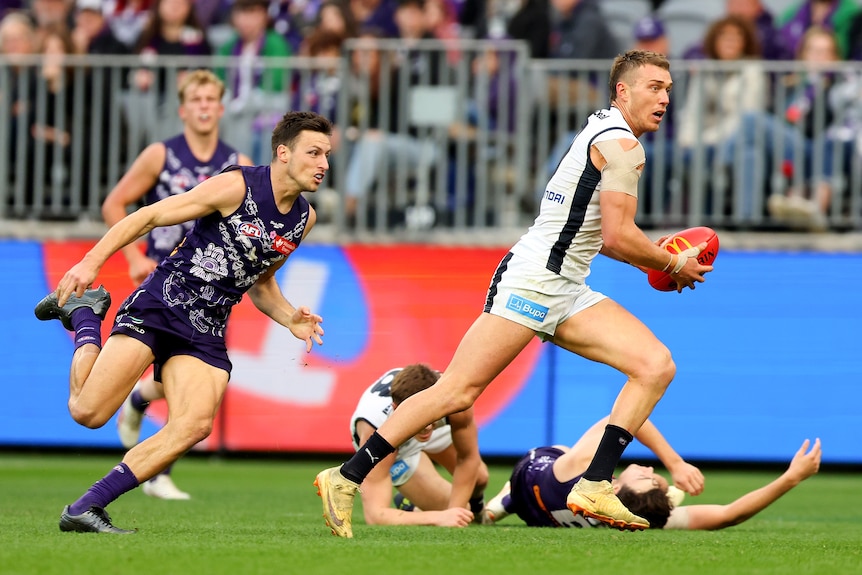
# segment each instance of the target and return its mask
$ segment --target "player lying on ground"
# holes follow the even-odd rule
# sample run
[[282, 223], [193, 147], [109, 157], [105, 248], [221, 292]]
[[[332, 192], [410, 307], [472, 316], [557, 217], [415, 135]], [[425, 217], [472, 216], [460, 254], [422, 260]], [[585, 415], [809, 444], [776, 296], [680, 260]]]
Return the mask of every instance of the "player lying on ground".
[[[471, 408], [429, 425], [390, 454], [366, 477], [361, 486], [361, 495], [366, 523], [388, 525], [430, 525], [450, 527], [464, 527], [476, 518], [483, 508], [483, 496], [488, 480], [488, 470], [479, 455], [476, 425]], [[390, 370], [371, 385], [360, 398], [351, 420], [351, 432], [354, 448], [358, 449], [406, 398], [433, 385], [440, 378], [440, 373], [422, 364], [413, 364]], [[395, 508], [391, 506], [393, 485], [407, 502]], [[436, 470], [435, 463], [447, 469], [454, 479], [452, 484]], [[463, 466], [455, 476], [457, 461], [469, 461], [473, 464]], [[467, 466], [475, 472], [469, 477], [461, 473]]]
[[[613, 480], [613, 487], [620, 500], [633, 512], [649, 520], [651, 528], [706, 530], [722, 529], [745, 521], [774, 502], [791, 489], [818, 471], [821, 459], [820, 439], [816, 439], [813, 445], [806, 439], [783, 474], [772, 482], [725, 505], [711, 504], [680, 505], [685, 492], [695, 495], [703, 491], [704, 479], [699, 470], [680, 458], [651, 422], [647, 421], [635, 437], [654, 452], [671, 474], [674, 484], [669, 486], [667, 480], [649, 467], [631, 464]], [[510, 514], [516, 514], [530, 526], [575, 527], [592, 527], [603, 525], [595, 520], [574, 515], [566, 506], [566, 497], [571, 487], [587, 467], [599, 442], [606, 418], [591, 427], [571, 449], [564, 446], [540, 447], [532, 450], [517, 463], [509, 480], [500, 492], [486, 505], [482, 519], [483, 524], [494, 524]]]

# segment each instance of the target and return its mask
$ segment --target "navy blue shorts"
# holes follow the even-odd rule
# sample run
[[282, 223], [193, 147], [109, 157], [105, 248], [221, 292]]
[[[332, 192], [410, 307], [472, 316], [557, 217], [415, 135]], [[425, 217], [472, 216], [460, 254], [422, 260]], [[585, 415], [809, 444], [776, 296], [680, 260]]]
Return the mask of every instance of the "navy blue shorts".
[[161, 381], [161, 368], [172, 356], [185, 355], [197, 358], [209, 365], [225, 370], [229, 375], [233, 366], [228, 357], [224, 338], [200, 332], [189, 323], [188, 319], [176, 314], [159, 298], [144, 290], [135, 290], [119, 308], [111, 334], [122, 334], [140, 341], [149, 347], [154, 355], [154, 380]]

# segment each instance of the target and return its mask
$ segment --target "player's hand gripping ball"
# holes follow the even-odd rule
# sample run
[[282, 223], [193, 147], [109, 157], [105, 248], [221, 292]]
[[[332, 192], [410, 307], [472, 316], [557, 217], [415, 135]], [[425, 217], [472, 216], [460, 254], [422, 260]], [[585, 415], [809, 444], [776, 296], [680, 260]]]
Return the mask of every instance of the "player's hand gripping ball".
[[[687, 229], [676, 233], [669, 237], [662, 245], [669, 253], [678, 254], [690, 248], [695, 247], [706, 241], [707, 246], [697, 257], [698, 262], [703, 265], [712, 265], [719, 251], [719, 240], [715, 231], [708, 227], [701, 226]], [[647, 274], [650, 285], [658, 291], [677, 291], [677, 285], [668, 271], [663, 271], [650, 269]]]

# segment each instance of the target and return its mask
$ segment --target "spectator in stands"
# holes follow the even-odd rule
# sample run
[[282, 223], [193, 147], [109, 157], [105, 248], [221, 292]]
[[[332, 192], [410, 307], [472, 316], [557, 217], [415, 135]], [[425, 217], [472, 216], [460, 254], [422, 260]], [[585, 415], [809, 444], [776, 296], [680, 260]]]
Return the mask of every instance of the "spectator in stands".
[[108, 24], [102, 9], [102, 0], [77, 0], [74, 16], [74, 27], [72, 31], [72, 37], [77, 53], [82, 54], [123, 55], [131, 53], [126, 45], [119, 41]]
[[442, 40], [452, 40], [460, 37], [460, 30], [458, 25], [455, 11], [452, 4], [446, 0], [426, 0], [424, 10], [428, 29], [431, 33], [432, 37]]
[[[517, 119], [518, 86], [515, 72], [517, 53], [509, 49], [503, 49], [493, 46], [472, 53], [471, 72], [464, 105], [467, 117], [451, 124], [448, 129], [450, 139], [447, 181], [447, 200], [445, 212], [438, 217], [445, 225], [452, 225], [461, 214], [469, 225], [484, 225], [493, 226], [495, 215], [490, 207], [484, 214], [476, 211], [476, 189], [491, 189], [510, 175], [511, 167], [501, 162], [506, 156], [506, 139], [515, 132]], [[470, 158], [467, 164], [465, 193], [461, 196], [457, 195], [458, 183], [457, 161], [459, 154], [465, 154]], [[481, 173], [487, 176], [483, 182]]]
[[508, 33], [513, 38], [527, 41], [533, 58], [600, 59], [605, 58], [612, 59], [619, 53], [620, 47], [607, 25], [596, 0], [526, 0], [521, 9], [514, 14], [508, 25]]
[[507, 37], [509, 22], [515, 13], [525, 8], [525, 3], [533, 3], [536, 8], [540, 4], [534, 0], [523, 0], [523, 2], [503, 2], [495, 0], [462, 0], [458, 9], [458, 23], [461, 29], [461, 35], [468, 38], [487, 39], [502, 39]]
[[[727, 16], [716, 21], [708, 28], [703, 45], [708, 59], [735, 65], [732, 69], [723, 68], [695, 71], [691, 76], [684, 106], [678, 119], [677, 142], [684, 150], [686, 163], [699, 162], [701, 150], [705, 151], [705, 168], [718, 172], [728, 170], [733, 176], [733, 211], [737, 217], [747, 221], [760, 214], [762, 192], [772, 147], [783, 139], [785, 153], [789, 155], [798, 141], [798, 136], [781, 121], [767, 113], [767, 77], [759, 62], [761, 55], [754, 27], [749, 21], [737, 16]], [[722, 212], [732, 206], [718, 206]], [[758, 145], [761, 136], [766, 146]]]
[[[726, 16], [737, 16], [746, 20], [755, 27], [760, 48], [763, 59], [770, 60], [782, 60], [793, 59], [794, 51], [785, 44], [785, 39], [776, 27], [774, 15], [768, 10], [761, 0], [726, 0]], [[683, 54], [683, 59], [699, 59], [706, 58], [702, 43], [687, 49]]]
[[[379, 43], [380, 32], [367, 31], [360, 35], [360, 42], [351, 53], [351, 74], [356, 78], [349, 83], [356, 92], [351, 96], [351, 112], [350, 125], [344, 136], [353, 144], [346, 169], [345, 210], [350, 222], [354, 221], [363, 205], [371, 208], [373, 198], [368, 198], [382, 172], [398, 165], [405, 166], [408, 172], [426, 174], [421, 169], [433, 165], [436, 155], [433, 141], [420, 141], [415, 129], [407, 126], [404, 112], [407, 102], [406, 94], [402, 93], [397, 70], [393, 65], [393, 58], [387, 57], [384, 64]], [[406, 130], [399, 130], [403, 122]]]
[[204, 29], [208, 30], [211, 26], [215, 26], [227, 23], [228, 18], [230, 11], [230, 6], [233, 0], [194, 0], [194, 9], [196, 18], [198, 22]]
[[269, 7], [269, 11], [272, 21], [272, 28], [279, 34], [283, 36], [290, 46], [292, 53], [299, 53], [304, 37], [308, 35], [313, 28], [321, 6], [321, 0], [304, 0], [300, 2], [293, 0], [271, 0]]
[[860, 10], [852, 19], [848, 31], [848, 50], [847, 59], [857, 61], [862, 59], [862, 5], [860, 5]]
[[669, 54], [669, 41], [663, 23], [655, 16], [649, 15], [642, 18], [635, 23], [634, 30], [635, 45], [633, 49], [650, 51], [665, 55]]
[[359, 26], [351, 10], [347, 0], [324, 0], [320, 7], [314, 26], [314, 30], [327, 30], [339, 35], [345, 39], [356, 37], [359, 33]]
[[856, 0], [804, 0], [784, 13], [779, 20], [780, 32], [783, 38], [784, 43], [794, 55], [798, 53], [803, 36], [809, 27], [816, 25], [835, 32], [838, 41], [842, 60], [848, 55], [850, 40], [849, 35], [853, 18], [858, 13], [860, 8]]
[[[798, 60], [807, 64], [802, 72], [786, 75], [783, 82], [788, 104], [784, 113], [785, 120], [799, 129], [805, 140], [804, 162], [798, 161], [788, 166], [794, 170], [802, 169], [802, 178], [793, 173], [786, 174], [791, 178], [791, 185], [786, 195], [778, 194], [770, 196], [768, 206], [770, 213], [775, 219], [792, 225], [817, 231], [827, 228], [827, 214], [832, 193], [829, 179], [832, 175], [833, 163], [833, 148], [840, 144], [832, 139], [828, 133], [837, 116], [830, 103], [830, 93], [838, 81], [836, 71], [828, 69], [829, 65], [840, 61], [838, 41], [833, 32], [819, 26], [811, 26], [802, 37]], [[815, 174], [815, 156], [820, 169]]]
[[[154, 0], [150, 10], [150, 16], [140, 35], [136, 51], [145, 62], [155, 61], [158, 56], [210, 56], [212, 51], [207, 39], [205, 31], [197, 21], [192, 0]], [[141, 68], [135, 72], [134, 87], [143, 92], [150, 90], [154, 83], [162, 98], [167, 92], [174, 93], [173, 89], [168, 90], [166, 68], [160, 68], [158, 75], [148, 68]], [[178, 70], [172, 67], [171, 72]]]
[[360, 30], [374, 30], [376, 34], [382, 37], [399, 37], [398, 27], [395, 22], [395, 12], [397, 5], [397, 0], [348, 0], [351, 12]]
[[140, 35], [150, 16], [150, 7], [154, 0], [115, 0], [105, 3], [105, 13], [112, 30], [117, 38], [127, 46], [129, 50], [134, 50], [138, 43]]
[[34, 160], [40, 153], [44, 158], [44, 165], [41, 174], [46, 186], [65, 186], [69, 180], [73, 123], [77, 120], [74, 115], [74, 70], [64, 60], [75, 51], [70, 34], [62, 21], [44, 26], [41, 35], [41, 53], [43, 57], [39, 70], [36, 94], [40, 96], [44, 93], [44, 107], [40, 97], [34, 98], [35, 103], [29, 107], [29, 157]]
[[301, 82], [295, 92], [296, 99], [292, 108], [298, 110], [313, 111], [329, 119], [333, 124], [333, 132], [330, 139], [334, 150], [338, 148], [340, 141], [340, 133], [337, 122], [337, 101], [339, 92], [344, 86], [339, 74], [337, 63], [341, 53], [344, 37], [330, 29], [320, 28], [314, 30], [304, 39], [301, 50], [304, 55], [314, 58], [329, 59], [329, 65], [313, 71], [307, 81]]
[[74, 4], [73, 0], [32, 0], [30, 12], [35, 24], [37, 39], [37, 44], [41, 44], [43, 31], [49, 27], [64, 26], [68, 28], [72, 28], [72, 9]]
[[287, 65], [292, 51], [285, 38], [272, 28], [268, 10], [269, 0], [235, 0], [231, 12], [232, 36], [216, 52], [221, 56], [233, 56], [235, 63], [228, 68], [220, 68], [215, 71], [224, 81], [228, 90], [227, 119], [233, 125], [224, 131], [231, 143], [237, 148], [250, 155], [255, 163], [264, 164], [269, 156], [267, 141], [271, 130], [282, 116], [289, 102], [289, 94], [285, 92], [290, 87], [289, 71]]
[[[23, 177], [32, 172], [29, 159], [26, 153], [29, 137], [29, 120], [34, 95], [33, 91], [37, 81], [35, 69], [32, 65], [27, 65], [23, 60], [37, 53], [37, 49], [34, 26], [29, 16], [23, 12], [9, 12], [0, 23], [0, 55], [9, 66], [8, 81], [1, 87], [8, 92], [0, 91], [0, 101], [4, 102], [2, 113], [8, 114], [8, 131], [9, 139], [3, 143], [9, 160], [8, 166], [17, 185], [19, 177]], [[32, 202], [32, 187], [25, 180], [23, 212], [13, 215], [29, 215], [28, 205]], [[14, 195], [10, 193], [7, 197], [11, 200]]]

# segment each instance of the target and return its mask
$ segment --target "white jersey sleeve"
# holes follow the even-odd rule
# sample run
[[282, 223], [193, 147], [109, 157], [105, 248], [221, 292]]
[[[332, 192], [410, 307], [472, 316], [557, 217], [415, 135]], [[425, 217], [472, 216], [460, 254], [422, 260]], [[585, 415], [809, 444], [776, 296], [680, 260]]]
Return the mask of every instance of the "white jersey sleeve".
[[590, 147], [596, 142], [612, 139], [636, 139], [619, 109], [612, 107], [594, 112], [577, 135], [548, 183], [540, 205], [539, 213], [534, 223], [512, 248], [512, 252], [577, 283], [584, 283], [589, 273], [591, 263], [602, 247], [601, 216], [598, 190], [601, 182], [601, 173], [591, 162], [589, 156]]

